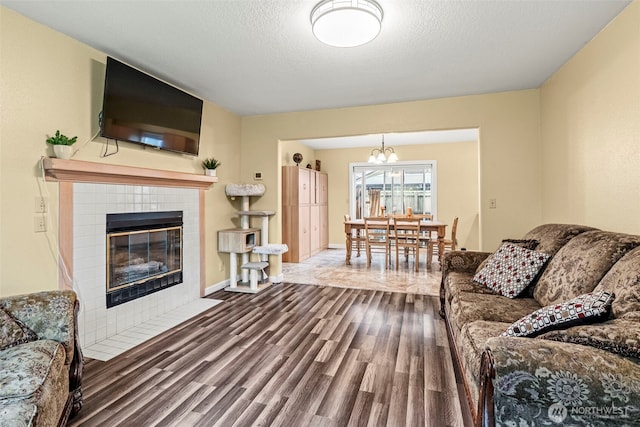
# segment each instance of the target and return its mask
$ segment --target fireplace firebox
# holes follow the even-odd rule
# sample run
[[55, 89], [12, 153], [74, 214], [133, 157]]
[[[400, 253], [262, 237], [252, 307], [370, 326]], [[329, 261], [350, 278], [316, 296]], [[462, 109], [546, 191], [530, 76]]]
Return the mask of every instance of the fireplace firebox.
[[110, 308], [181, 283], [182, 279], [183, 211], [167, 211], [165, 212], [154, 212], [107, 214], [106, 225], [107, 236], [106, 241], [107, 251], [106, 306]]

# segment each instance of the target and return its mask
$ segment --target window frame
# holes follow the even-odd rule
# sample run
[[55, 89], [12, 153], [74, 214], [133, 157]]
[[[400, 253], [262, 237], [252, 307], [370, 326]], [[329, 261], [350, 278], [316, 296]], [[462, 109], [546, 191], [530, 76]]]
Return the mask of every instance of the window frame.
[[431, 207], [434, 221], [437, 221], [438, 216], [437, 201], [437, 160], [411, 160], [409, 161], [399, 161], [392, 163], [374, 164], [366, 162], [349, 162], [349, 213], [352, 218], [356, 219], [356, 205], [355, 201], [356, 191], [355, 185], [356, 173], [356, 168], [361, 169], [361, 168], [372, 169], [383, 171], [390, 171], [394, 168], [402, 167], [402, 169], [431, 167], [431, 180], [430, 184], [431, 198]]

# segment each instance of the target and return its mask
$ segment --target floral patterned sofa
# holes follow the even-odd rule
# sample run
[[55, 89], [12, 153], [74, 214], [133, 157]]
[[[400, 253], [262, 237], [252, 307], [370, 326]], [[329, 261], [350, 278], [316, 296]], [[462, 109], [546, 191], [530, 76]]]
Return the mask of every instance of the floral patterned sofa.
[[[477, 425], [522, 426], [562, 425], [579, 426], [640, 426], [640, 236], [602, 231], [589, 227], [566, 224], [546, 224], [533, 229], [519, 240], [505, 241], [496, 253], [457, 251], [445, 253], [443, 259], [441, 292], [441, 315], [445, 317], [456, 358], [464, 380], [470, 407]], [[497, 293], [490, 283], [481, 284], [476, 281], [505, 259], [496, 255], [505, 248], [528, 247], [521, 252], [530, 254], [532, 241], [534, 256], [542, 254], [548, 259], [530, 279], [530, 284], [515, 297]], [[602, 305], [598, 316], [590, 318], [581, 311], [591, 307], [581, 303], [595, 295], [606, 298], [609, 305]], [[505, 336], [515, 331], [532, 334], [528, 336]]]
[[77, 313], [79, 305], [75, 293], [71, 291], [48, 291], [38, 293], [0, 298], [0, 426], [64, 426], [70, 416], [80, 410], [82, 403], [81, 379], [83, 362], [81, 350], [77, 341]]

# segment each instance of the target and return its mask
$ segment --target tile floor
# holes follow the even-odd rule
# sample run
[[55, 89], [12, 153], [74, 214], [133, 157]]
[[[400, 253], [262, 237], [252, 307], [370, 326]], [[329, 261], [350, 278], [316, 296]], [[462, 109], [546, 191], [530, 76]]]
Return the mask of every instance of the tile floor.
[[107, 361], [116, 356], [182, 323], [222, 302], [223, 301], [205, 298], [195, 300], [151, 319], [141, 324], [117, 334], [90, 346], [82, 349], [84, 357], [103, 361]]
[[412, 258], [407, 264], [402, 257], [400, 257], [398, 269], [395, 268], [395, 254], [392, 255], [392, 268], [384, 269], [384, 254], [373, 254], [371, 266], [367, 266], [364, 250], [358, 258], [354, 252], [351, 258], [351, 265], [345, 265], [346, 250], [342, 249], [328, 249], [300, 263], [283, 263], [283, 269], [284, 281], [294, 283], [319, 285], [410, 293], [438, 296], [439, 292], [441, 273], [436, 261], [432, 269], [426, 270], [425, 257], [421, 257], [420, 271], [416, 273]]

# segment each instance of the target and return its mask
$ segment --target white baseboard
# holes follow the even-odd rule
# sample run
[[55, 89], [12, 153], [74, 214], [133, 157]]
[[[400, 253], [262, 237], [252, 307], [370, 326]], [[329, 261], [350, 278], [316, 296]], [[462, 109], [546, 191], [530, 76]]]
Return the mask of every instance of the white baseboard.
[[345, 243], [329, 243], [328, 246], [329, 249], [345, 249]]
[[230, 281], [231, 280], [227, 279], [223, 281], [213, 285], [211, 285], [205, 288], [205, 290], [204, 295], [207, 296], [215, 292], [223, 289], [229, 286], [230, 285]]
[[[223, 281], [213, 285], [211, 285], [205, 288], [204, 296], [207, 296], [217, 291], [222, 290], [230, 286], [230, 278]], [[283, 282], [285, 274], [281, 273], [277, 275], [269, 276], [269, 281], [272, 283], [279, 283]]]

